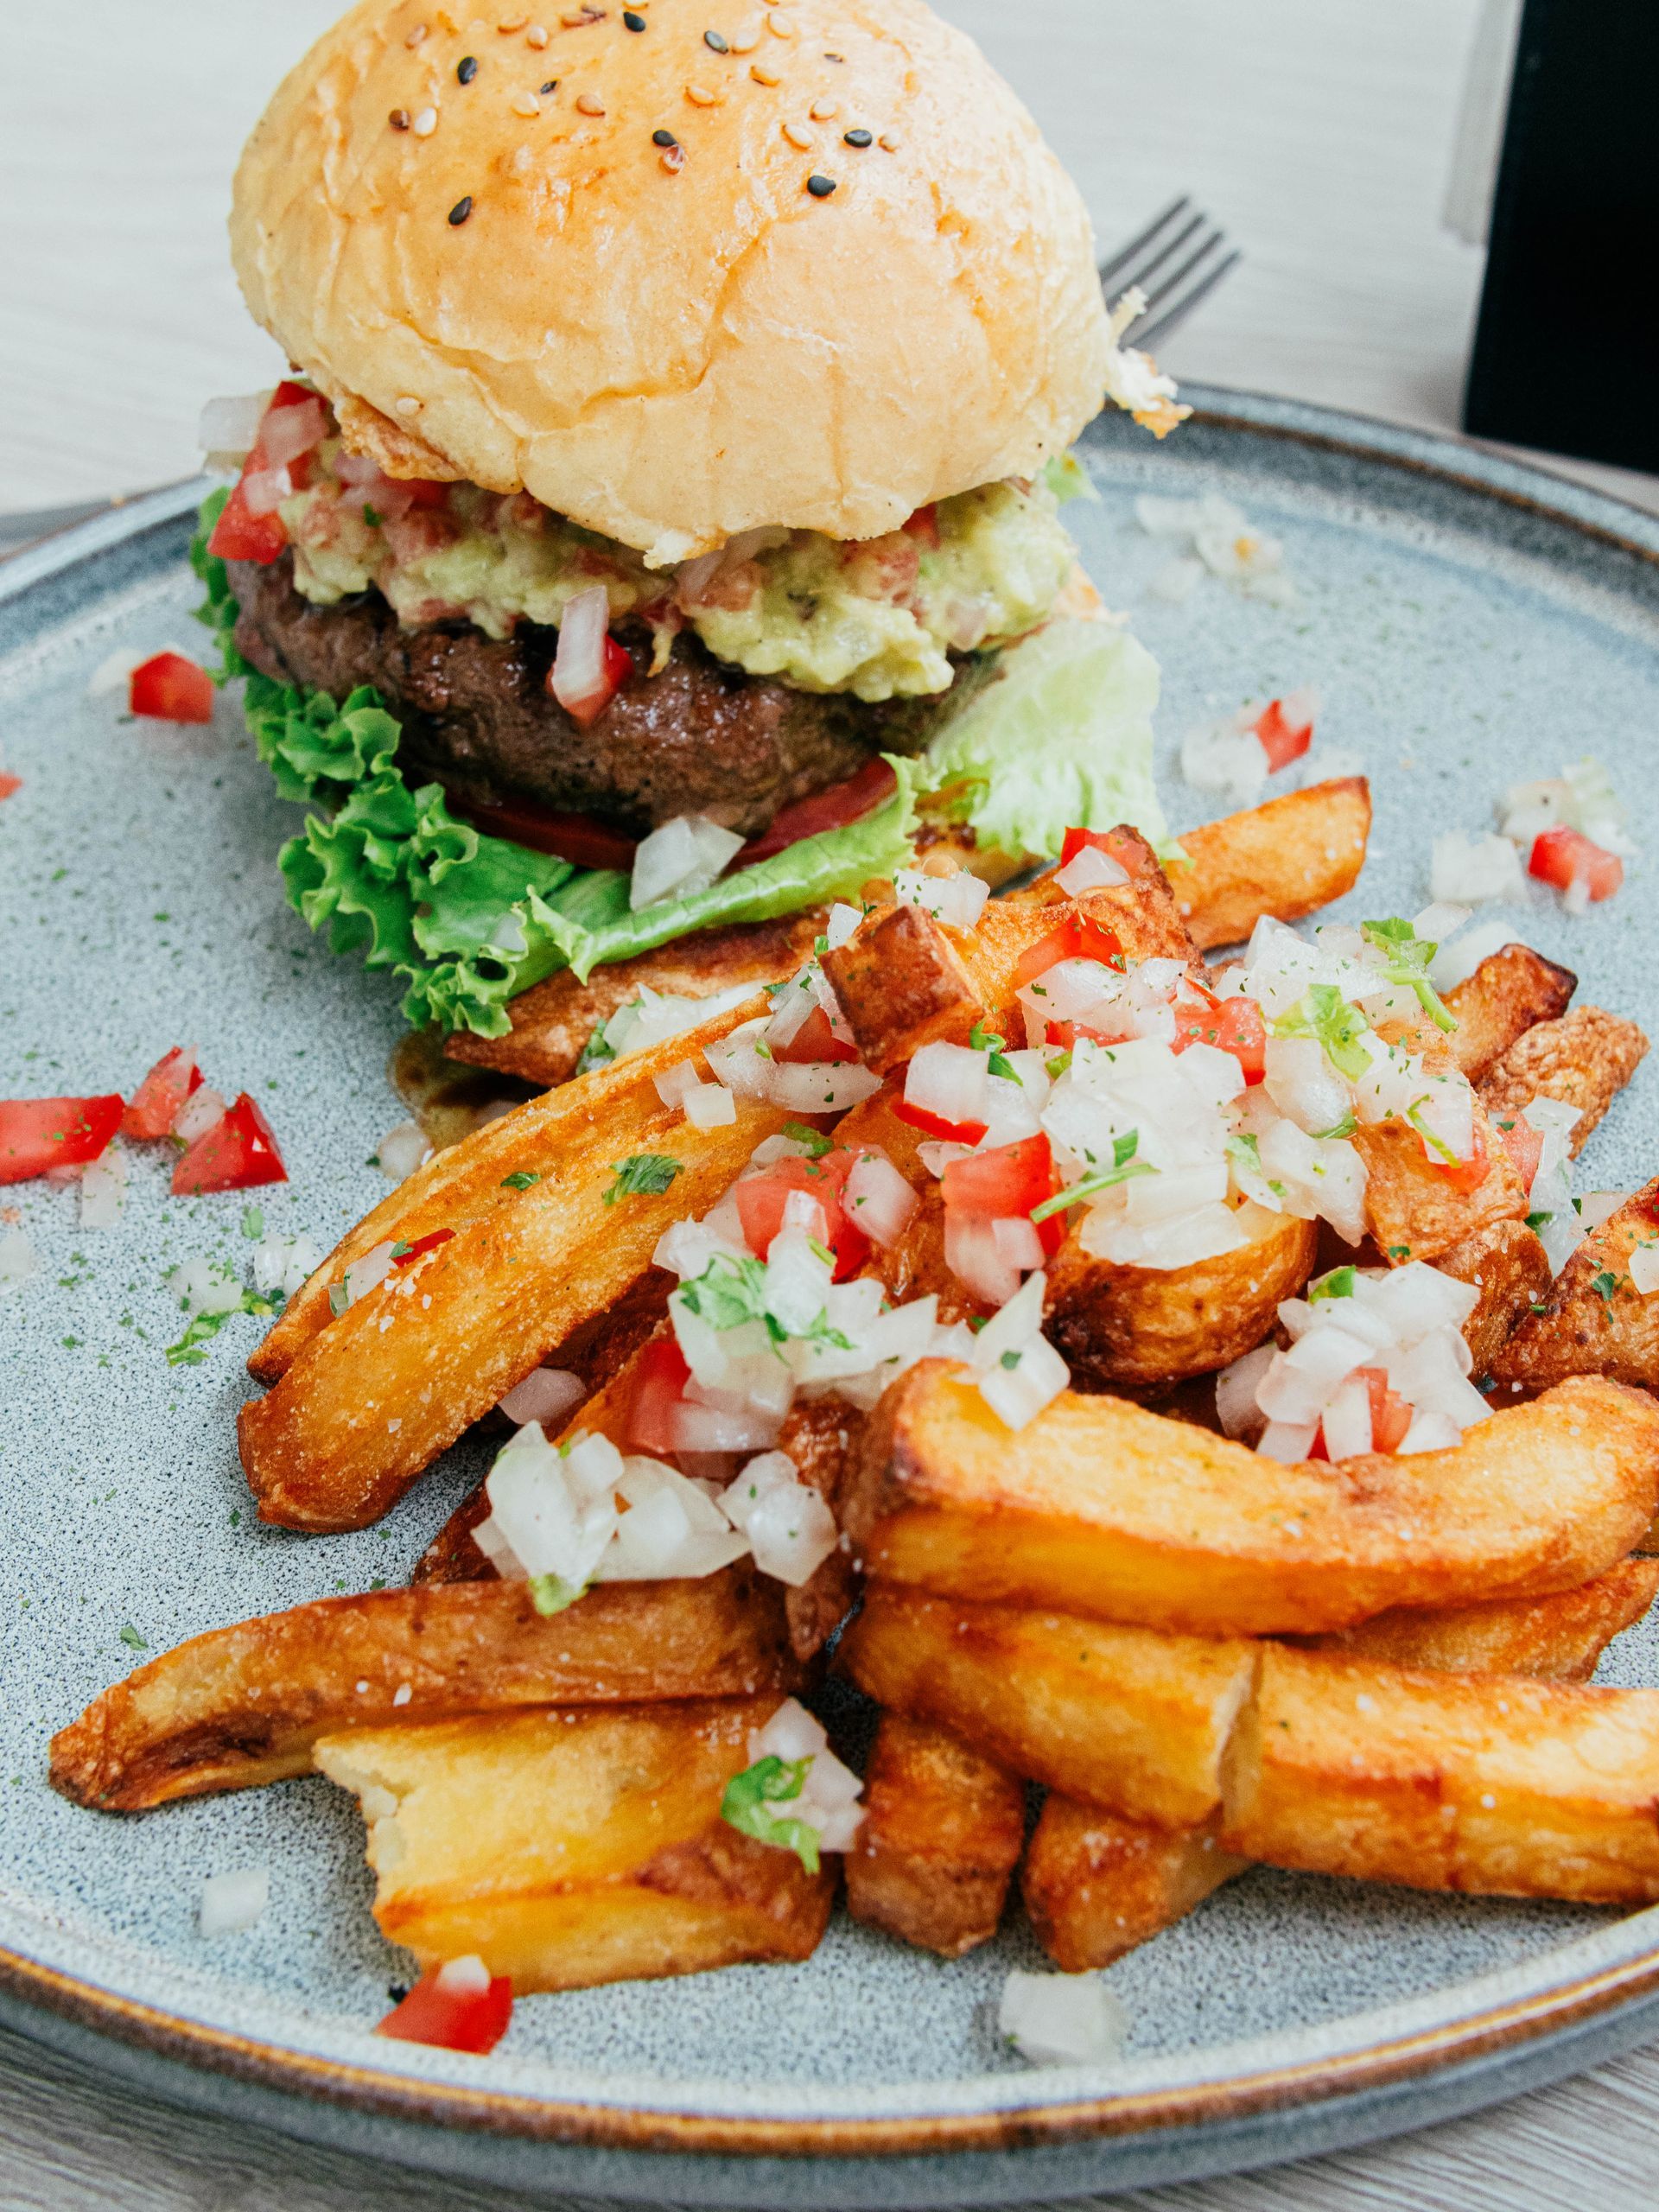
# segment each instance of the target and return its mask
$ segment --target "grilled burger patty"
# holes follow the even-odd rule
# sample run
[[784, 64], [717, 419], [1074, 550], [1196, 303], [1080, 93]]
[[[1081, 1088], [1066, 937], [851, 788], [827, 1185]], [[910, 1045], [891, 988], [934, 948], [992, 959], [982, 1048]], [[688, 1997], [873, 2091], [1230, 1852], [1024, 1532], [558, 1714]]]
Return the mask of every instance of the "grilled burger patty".
[[404, 726], [398, 762], [411, 785], [435, 779], [463, 803], [499, 804], [525, 798], [557, 810], [587, 813], [632, 836], [681, 815], [703, 813], [746, 836], [760, 833], [783, 807], [848, 779], [880, 750], [911, 754], [923, 750], [943, 714], [993, 663], [989, 655], [963, 662], [950, 690], [937, 696], [868, 704], [845, 694], [811, 694], [726, 666], [683, 633], [661, 673], [649, 676], [650, 644], [644, 635], [618, 634], [634, 664], [635, 677], [586, 728], [566, 714], [545, 688], [557, 632], [526, 623], [502, 642], [467, 624], [405, 629], [377, 591], [327, 607], [308, 601], [293, 586], [291, 552], [268, 566], [230, 563], [229, 578], [241, 609], [234, 641], [245, 659], [271, 678], [319, 689], [340, 700], [359, 684], [373, 685]]

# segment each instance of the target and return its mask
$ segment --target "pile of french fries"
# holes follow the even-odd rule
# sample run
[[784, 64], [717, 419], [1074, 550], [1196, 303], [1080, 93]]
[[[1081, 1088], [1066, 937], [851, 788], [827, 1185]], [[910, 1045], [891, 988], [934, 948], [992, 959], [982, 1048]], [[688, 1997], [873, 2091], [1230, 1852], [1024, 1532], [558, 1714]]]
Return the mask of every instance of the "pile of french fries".
[[[1218, 1433], [1211, 1377], [1275, 1334], [1279, 1306], [1349, 1253], [1287, 1212], [1236, 1252], [1160, 1271], [1090, 1257], [1072, 1228], [1048, 1267], [1046, 1329], [1073, 1383], [1016, 1433], [958, 1364], [924, 1359], [865, 1411], [824, 1394], [796, 1403], [777, 1445], [834, 1512], [842, 1541], [804, 1582], [785, 1586], [744, 1560], [696, 1580], [602, 1582], [551, 1613], [527, 1580], [503, 1580], [473, 1535], [491, 1508], [480, 1491], [436, 1535], [410, 1587], [327, 1599], [197, 1637], [106, 1691], [53, 1742], [53, 1783], [84, 1806], [123, 1813], [318, 1770], [358, 1794], [367, 1822], [380, 1928], [425, 1966], [474, 1954], [522, 1993], [810, 1955], [826, 1927], [842, 1867], [745, 1833], [721, 1813], [758, 1732], [833, 1663], [879, 1707], [845, 1896], [859, 1921], [950, 1958], [994, 1935], [1015, 1877], [1035, 1935], [1062, 1970], [1096, 1969], [1159, 1932], [1252, 1861], [1414, 1886], [1634, 1904], [1659, 1898], [1659, 1693], [1589, 1684], [1607, 1643], [1649, 1609], [1659, 1567], [1647, 1552], [1659, 1489], [1659, 1305], [1630, 1282], [1631, 1255], [1659, 1236], [1659, 1179], [1605, 1220], [1554, 1279], [1495, 1125], [1542, 1095], [1574, 1105], [1581, 1145], [1646, 1051], [1633, 1024], [1573, 1001], [1574, 977], [1511, 944], [1447, 995], [1458, 1025], [1444, 1041], [1491, 1137], [1484, 1178], [1453, 1184], [1403, 1127], [1365, 1128], [1367, 1264], [1410, 1254], [1478, 1290], [1465, 1340], [1497, 1408], [1449, 1450], [1284, 1465]], [[524, 995], [511, 1037], [454, 1048], [555, 1087], [435, 1157], [373, 1209], [292, 1300], [249, 1364], [265, 1387], [240, 1416], [243, 1465], [263, 1519], [313, 1534], [363, 1528], [539, 1368], [575, 1375], [585, 1396], [565, 1430], [628, 1442], [628, 1407], [664, 1332], [672, 1279], [652, 1258], [664, 1231], [713, 1207], [788, 1112], [741, 1095], [723, 1125], [695, 1127], [657, 1080], [728, 1039], [812, 952], [810, 921], [724, 933]], [[922, 1046], [1010, 1028], [1020, 958], [1068, 912], [1110, 927], [1130, 963], [1241, 942], [1260, 918], [1309, 916], [1357, 880], [1370, 825], [1365, 784], [1347, 779], [1309, 788], [1195, 832], [1167, 874], [1147, 851], [1128, 880], [1071, 900], [1050, 876], [990, 904], [970, 931], [882, 903], [821, 963], [877, 1091], [831, 1121], [837, 1146], [880, 1145], [918, 1197], [909, 1226], [867, 1262], [894, 1303], [933, 1293], [943, 1323], [976, 1313], [946, 1263], [940, 1196], [895, 1102]], [[643, 988], [702, 995], [740, 981], [755, 995], [659, 1045], [568, 1080], [593, 1032]], [[635, 1154], [674, 1163], [665, 1184], [614, 1204], [615, 1164]], [[343, 1302], [338, 1287], [387, 1246], [416, 1262]], [[1028, 1785], [1047, 1793], [1028, 1835]]]

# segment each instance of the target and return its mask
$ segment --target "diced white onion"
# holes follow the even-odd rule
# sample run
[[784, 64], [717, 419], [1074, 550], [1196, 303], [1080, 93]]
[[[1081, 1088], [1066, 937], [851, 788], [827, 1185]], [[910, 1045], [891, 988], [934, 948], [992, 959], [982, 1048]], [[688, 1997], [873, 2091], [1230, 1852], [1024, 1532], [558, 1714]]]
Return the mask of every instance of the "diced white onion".
[[1362, 1456], [1372, 1452], [1373, 1429], [1370, 1388], [1364, 1378], [1352, 1374], [1340, 1384], [1323, 1410], [1322, 1423], [1327, 1455], [1333, 1461]]
[[1442, 943], [1430, 966], [1429, 977], [1434, 988], [1443, 993], [1451, 991], [1473, 974], [1482, 963], [1516, 939], [1513, 927], [1493, 920], [1463, 931], [1452, 942]]
[[652, 831], [636, 848], [630, 891], [630, 907], [636, 912], [663, 899], [687, 897], [712, 885], [743, 844], [744, 839], [703, 815], [677, 817]]
[[735, 1124], [736, 1118], [736, 1101], [734, 1093], [717, 1084], [698, 1082], [692, 1084], [683, 1095], [681, 1103], [687, 1120], [694, 1127], [702, 1130]]
[[80, 1181], [79, 1225], [84, 1229], [99, 1230], [115, 1227], [126, 1199], [128, 1174], [126, 1158], [111, 1146], [85, 1167]]
[[1268, 754], [1253, 729], [1239, 728], [1236, 720], [1189, 730], [1182, 742], [1179, 757], [1182, 779], [1192, 788], [1217, 794], [1241, 803], [1261, 792], [1270, 773]]
[[206, 454], [245, 454], [254, 444], [271, 396], [269, 391], [245, 396], [215, 397], [205, 403], [199, 422], [198, 446]]
[[251, 516], [261, 517], [275, 512], [283, 501], [290, 496], [294, 488], [289, 469], [285, 466], [248, 471], [241, 479], [241, 493], [244, 504]]
[[988, 1099], [988, 1052], [944, 1042], [928, 1043], [914, 1054], [909, 1065], [905, 1090], [906, 1103], [952, 1124], [973, 1124], [985, 1121]]
[[969, 931], [976, 925], [989, 894], [988, 884], [964, 870], [948, 875], [929, 875], [919, 871], [898, 870], [893, 878], [897, 904], [917, 906], [950, 927]]
[[1216, 1409], [1224, 1434], [1234, 1439], [1244, 1437], [1262, 1426], [1263, 1418], [1257, 1399], [1258, 1389], [1277, 1354], [1274, 1345], [1267, 1344], [1246, 1354], [1220, 1371], [1216, 1379]]
[[854, 1225], [874, 1243], [887, 1249], [898, 1242], [919, 1204], [919, 1198], [908, 1181], [883, 1154], [871, 1152], [861, 1154], [848, 1175], [842, 1195], [842, 1204]]
[[20, 1227], [0, 1231], [0, 1287], [21, 1283], [38, 1274], [40, 1263], [31, 1241]]
[[393, 1268], [394, 1241], [389, 1240], [381, 1243], [347, 1267], [343, 1280], [346, 1305], [357, 1302], [387, 1278]]
[[271, 467], [285, 468], [321, 442], [327, 430], [327, 412], [321, 399], [314, 397], [270, 411], [262, 423], [259, 443]]
[[720, 1499], [721, 1508], [735, 1528], [747, 1536], [759, 1571], [792, 1586], [802, 1586], [836, 1548], [840, 1536], [833, 1514], [819, 1491], [799, 1480], [794, 1464], [784, 1452], [772, 1452], [749, 1461]]
[[1268, 1421], [1255, 1448], [1261, 1456], [1287, 1464], [1296, 1464], [1306, 1459], [1312, 1449], [1318, 1427], [1317, 1422], [1294, 1423]]
[[998, 2029], [1020, 2056], [1033, 2065], [1103, 2064], [1122, 2058], [1127, 2034], [1128, 2015], [1121, 2001], [1096, 1975], [1033, 1973], [1014, 1969], [1007, 1977], [998, 2006]]
[[882, 1089], [881, 1078], [858, 1063], [826, 1061], [798, 1064], [766, 1062], [760, 1095], [773, 1104], [800, 1115], [839, 1114], [874, 1096]]
[[226, 1109], [226, 1100], [217, 1090], [205, 1084], [199, 1087], [188, 1096], [175, 1119], [172, 1134], [186, 1145], [191, 1144], [221, 1120]]
[[157, 652], [179, 651], [182, 650], [169, 645], [159, 648], [119, 649], [108, 655], [99, 662], [88, 680], [86, 693], [90, 699], [96, 699], [118, 693], [125, 696], [132, 672]]
[[944, 1214], [944, 1253], [947, 1267], [978, 1303], [995, 1307], [1004, 1306], [1020, 1288], [1020, 1269], [1003, 1252], [995, 1233], [996, 1224], [985, 1217], [950, 1210]]
[[286, 1298], [294, 1296], [320, 1264], [323, 1255], [315, 1242], [307, 1236], [287, 1236], [272, 1232], [253, 1243], [250, 1256], [254, 1287], [264, 1294], [279, 1289]]
[[1651, 1295], [1659, 1288], [1659, 1240], [1650, 1239], [1634, 1245], [1627, 1262], [1627, 1274], [1633, 1287], [1643, 1298]]
[[488, 1967], [479, 1955], [467, 1955], [447, 1961], [440, 1967], [435, 1978], [436, 1985], [447, 1993], [456, 1995], [481, 1995], [488, 1990], [492, 1979]]
[[1084, 844], [1065, 867], [1057, 872], [1054, 881], [1069, 897], [1080, 898], [1091, 892], [1119, 885], [1128, 880], [1128, 872], [1118, 861], [1093, 845]]
[[383, 1175], [394, 1183], [402, 1182], [432, 1156], [432, 1148], [424, 1131], [414, 1121], [404, 1121], [391, 1129], [376, 1147], [376, 1163]]
[[198, 1928], [201, 1937], [209, 1938], [250, 1927], [262, 1916], [270, 1901], [270, 1869], [260, 1867], [228, 1872], [207, 1877], [202, 1884], [198, 1914]]
[[506, 1393], [499, 1402], [500, 1410], [519, 1427], [533, 1421], [547, 1427], [562, 1422], [589, 1394], [581, 1377], [569, 1371], [539, 1366]]
[[578, 721], [585, 723], [596, 716], [613, 694], [605, 652], [609, 620], [609, 594], [604, 584], [598, 584], [574, 594], [561, 612], [550, 687], [558, 703]]
[[1064, 1359], [1042, 1335], [1030, 1337], [1004, 1357], [1013, 1361], [1011, 1367], [1000, 1359], [997, 1365], [979, 1374], [979, 1392], [1011, 1431], [1019, 1432], [1040, 1414], [1051, 1402], [1070, 1385], [1070, 1371]]
[[1419, 1410], [1414, 1416], [1408, 1432], [1396, 1450], [1401, 1456], [1413, 1455], [1420, 1452], [1452, 1448], [1460, 1441], [1462, 1432], [1458, 1423], [1446, 1414], [1430, 1410]]

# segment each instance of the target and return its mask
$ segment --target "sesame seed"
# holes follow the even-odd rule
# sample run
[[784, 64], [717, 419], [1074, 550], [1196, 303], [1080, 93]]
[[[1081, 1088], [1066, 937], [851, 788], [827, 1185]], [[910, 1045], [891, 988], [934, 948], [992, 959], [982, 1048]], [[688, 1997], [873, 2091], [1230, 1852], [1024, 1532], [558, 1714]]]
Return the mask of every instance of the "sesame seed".
[[447, 220], [451, 226], [458, 227], [466, 222], [473, 211], [474, 202], [472, 195], [467, 195], [455, 203], [449, 211]]
[[795, 35], [794, 27], [775, 10], [769, 12], [766, 19], [768, 29], [781, 39], [791, 39]]
[[803, 125], [787, 121], [782, 127], [782, 134], [790, 144], [798, 150], [808, 150], [813, 143], [812, 134]]
[[892, 133], [883, 133], [878, 140], [878, 143], [881, 149], [891, 153], [898, 151], [901, 142], [896, 135]]
[[670, 174], [677, 174], [683, 165], [685, 158], [684, 149], [677, 143], [663, 150], [659, 157], [662, 168]]
[[560, 80], [556, 78], [546, 82], [539, 87], [539, 98], [546, 98], [556, 91]]
[[695, 105], [701, 106], [709, 106], [718, 104], [720, 97], [717, 92], [696, 83], [688, 83], [684, 88], [685, 97]]
[[412, 134], [419, 137], [426, 137], [431, 136], [437, 127], [438, 113], [435, 107], [429, 105], [419, 111], [415, 117], [410, 126]]
[[757, 63], [751, 66], [750, 75], [752, 79], [763, 86], [776, 87], [781, 80], [777, 73]]
[[831, 119], [837, 114], [837, 103], [830, 99], [819, 99], [813, 104], [810, 110], [811, 120], [822, 122]]
[[528, 21], [527, 13], [518, 13], [501, 20], [498, 24], [498, 32], [502, 35], [512, 35], [524, 29]]
[[602, 102], [596, 94], [584, 92], [577, 96], [575, 105], [578, 111], [584, 115], [591, 117], [602, 117], [606, 111]]
[[510, 104], [514, 112], [523, 117], [530, 118], [539, 115], [540, 108], [536, 96], [527, 92], [520, 92], [514, 94]]
[[410, 118], [408, 110], [402, 108], [394, 108], [389, 114], [389, 124], [394, 130], [407, 131], [410, 124]]
[[841, 64], [844, 62], [845, 57], [841, 54], [825, 51], [823, 58], [832, 63]]
[[642, 33], [647, 29], [645, 18], [632, 10], [624, 10], [622, 20], [626, 28], [632, 33]]
[[856, 128], [849, 130], [843, 134], [843, 142], [850, 147], [861, 149], [868, 148], [873, 143], [873, 134], [867, 129]]
[[456, 75], [458, 82], [463, 86], [469, 85], [476, 77], [479, 67], [476, 57], [469, 55], [462, 58], [457, 66]]
[[703, 42], [714, 52], [723, 54], [729, 52], [728, 43], [723, 35], [715, 30], [709, 29], [703, 32]]
[[660, 148], [669, 149], [676, 147], [678, 143], [673, 133], [664, 128], [659, 128], [652, 132], [652, 143]]
[[806, 189], [812, 197], [823, 199], [833, 194], [836, 188], [836, 181], [821, 174], [815, 173], [807, 179]]
[[605, 10], [585, 5], [581, 8], [565, 10], [561, 16], [561, 23], [563, 28], [578, 28], [603, 19]]
[[404, 395], [397, 397], [393, 403], [395, 411], [400, 415], [410, 416], [418, 412], [421, 406], [421, 401], [414, 396]]
[[733, 54], [741, 55], [752, 52], [760, 41], [761, 32], [759, 23], [750, 23], [731, 35], [729, 41], [730, 50]]
[[404, 41], [407, 48], [412, 49], [417, 47], [425, 40], [429, 34], [429, 27], [424, 23], [418, 23], [413, 27], [407, 35]]
[[545, 48], [549, 41], [549, 34], [544, 27], [538, 24], [530, 26], [525, 34], [526, 42], [531, 48], [538, 50]]

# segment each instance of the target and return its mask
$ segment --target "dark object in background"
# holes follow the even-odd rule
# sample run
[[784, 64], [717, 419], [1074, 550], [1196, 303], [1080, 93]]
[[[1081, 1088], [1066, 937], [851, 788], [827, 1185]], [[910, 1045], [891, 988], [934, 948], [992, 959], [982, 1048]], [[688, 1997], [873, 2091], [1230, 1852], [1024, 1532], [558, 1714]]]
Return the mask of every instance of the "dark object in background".
[[1659, 7], [1651, 0], [1525, 0], [1491, 219], [1488, 265], [1465, 395], [1464, 427], [1478, 435], [1659, 473]]

